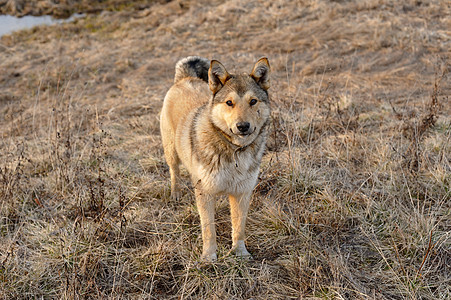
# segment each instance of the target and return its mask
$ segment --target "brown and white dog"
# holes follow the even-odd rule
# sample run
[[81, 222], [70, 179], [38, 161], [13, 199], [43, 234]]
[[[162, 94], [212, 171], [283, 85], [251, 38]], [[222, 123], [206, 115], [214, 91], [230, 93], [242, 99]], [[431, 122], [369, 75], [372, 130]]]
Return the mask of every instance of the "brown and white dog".
[[215, 225], [215, 195], [228, 195], [230, 203], [232, 227], [232, 252], [241, 257], [249, 257], [250, 255], [245, 246], [245, 225], [252, 193], [257, 181], [261, 161], [268, 133], [270, 118], [270, 100], [268, 96], [270, 67], [267, 58], [259, 59], [250, 74], [230, 75], [220, 62], [195, 56], [181, 59], [176, 65], [174, 84], [166, 94], [160, 118], [160, 126], [165, 156], [170, 169], [171, 181], [171, 197], [176, 200], [180, 195], [180, 162], [186, 167], [191, 177], [195, 190], [195, 196], [201, 222], [203, 245], [202, 260], [213, 261], [217, 259], [217, 249]]

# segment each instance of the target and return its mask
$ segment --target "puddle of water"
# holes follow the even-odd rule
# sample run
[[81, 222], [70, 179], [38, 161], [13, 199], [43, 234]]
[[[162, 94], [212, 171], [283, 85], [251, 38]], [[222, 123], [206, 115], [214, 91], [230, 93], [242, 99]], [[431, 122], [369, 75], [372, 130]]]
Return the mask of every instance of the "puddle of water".
[[60, 24], [65, 22], [69, 22], [77, 18], [84, 16], [83, 14], [73, 14], [70, 18], [66, 19], [56, 19], [49, 16], [25, 16], [20, 18], [12, 16], [6, 15], [0, 15], [0, 37], [6, 34], [9, 34], [13, 32], [18, 30], [31, 28], [38, 25], [45, 25]]

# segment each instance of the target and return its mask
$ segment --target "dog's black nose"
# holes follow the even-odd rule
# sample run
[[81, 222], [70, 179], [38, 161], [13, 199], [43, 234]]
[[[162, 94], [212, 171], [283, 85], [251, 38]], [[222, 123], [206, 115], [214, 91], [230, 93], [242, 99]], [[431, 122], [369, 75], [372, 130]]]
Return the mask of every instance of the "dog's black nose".
[[236, 126], [241, 133], [245, 133], [249, 130], [250, 126], [250, 123], [248, 122], [240, 122], [236, 124]]

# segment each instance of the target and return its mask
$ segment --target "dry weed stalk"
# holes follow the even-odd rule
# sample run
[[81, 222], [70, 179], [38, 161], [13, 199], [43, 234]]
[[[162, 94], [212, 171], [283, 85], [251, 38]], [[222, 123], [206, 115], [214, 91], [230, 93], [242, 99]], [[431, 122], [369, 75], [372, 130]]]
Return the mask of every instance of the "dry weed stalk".
[[[422, 155], [423, 151], [422, 146], [422, 142], [426, 136], [429, 129], [435, 126], [437, 120], [441, 105], [439, 101], [440, 89], [440, 83], [448, 76], [448, 65], [446, 64], [442, 69], [440, 76], [436, 70], [434, 84], [430, 97], [430, 101], [427, 106], [426, 111], [423, 115], [416, 118], [416, 114], [411, 112], [407, 115], [398, 113], [392, 104], [392, 108], [397, 118], [404, 121], [404, 125], [402, 131], [406, 138], [410, 140], [410, 144], [403, 156], [405, 160], [404, 163], [412, 174], [416, 174], [422, 169]], [[438, 70], [440, 66], [438, 64], [435, 68]]]

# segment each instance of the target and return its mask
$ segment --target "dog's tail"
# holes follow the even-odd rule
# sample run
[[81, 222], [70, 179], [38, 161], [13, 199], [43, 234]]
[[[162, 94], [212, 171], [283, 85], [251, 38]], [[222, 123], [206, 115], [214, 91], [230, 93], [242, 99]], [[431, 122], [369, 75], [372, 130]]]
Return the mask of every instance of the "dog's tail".
[[178, 61], [175, 68], [175, 74], [174, 83], [176, 83], [182, 79], [188, 77], [194, 77], [199, 78], [203, 80], [208, 83], [208, 71], [210, 66], [210, 62], [208, 59], [197, 56], [189, 56]]

